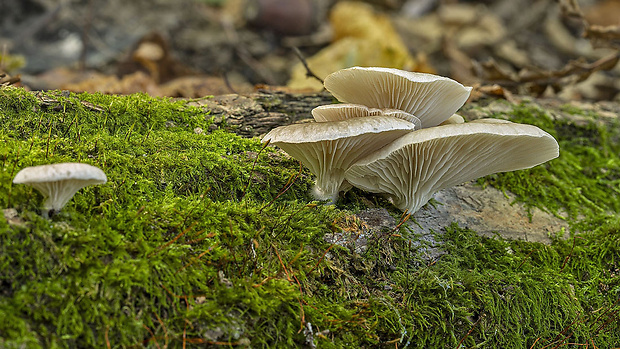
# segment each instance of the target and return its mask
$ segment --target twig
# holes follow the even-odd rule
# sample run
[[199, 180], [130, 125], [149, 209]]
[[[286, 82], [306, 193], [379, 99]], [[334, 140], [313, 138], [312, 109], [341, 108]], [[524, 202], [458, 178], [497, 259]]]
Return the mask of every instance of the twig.
[[285, 227], [286, 229], [286, 224], [290, 223], [291, 219], [297, 214], [306, 208], [313, 208], [317, 207], [317, 204], [308, 204], [304, 206], [289, 215], [285, 225], [278, 233], [274, 234], [273, 232], [274, 232], [276, 228], [279, 228], [280, 222], [279, 220], [272, 230], [272, 234], [274, 238], [278, 238], [282, 232], [284, 232]]
[[405, 211], [401, 217], [401, 219], [399, 223], [393, 229], [388, 235], [391, 235], [398, 231], [403, 224], [408, 221], [411, 216], [411, 214], [406, 211]]
[[222, 71], [221, 75], [224, 81], [227, 88], [234, 94], [238, 94], [238, 93], [233, 87], [228, 77], [228, 74], [224, 71]]
[[292, 280], [288, 271], [285, 265], [282, 260], [280, 255], [275, 245], [271, 244], [281, 265], [287, 277], [287, 281], [292, 282]]
[[264, 81], [269, 85], [276, 85], [276, 80], [273, 75], [262, 63], [252, 56], [250, 52], [243, 46], [235, 28], [230, 18], [224, 17], [220, 22], [221, 25], [228, 40], [232, 45], [237, 56]]
[[526, 261], [534, 251], [538, 251], [539, 250], [535, 249], [531, 251], [524, 257], [522, 261], [519, 265], [515, 270], [516, 271], [520, 269], [520, 268]]
[[108, 335], [109, 330], [109, 326], [110, 325], [106, 326], [106, 329], [104, 335], [106, 343], [106, 347], [109, 349], [111, 349], [111, 346]]
[[197, 222], [193, 222], [190, 226], [177, 235], [171, 240], [163, 245], [160, 246], [148, 255], [147, 258], [149, 258], [157, 254], [163, 250], [165, 248], [171, 245], [172, 244], [189, 231], [195, 226]]
[[[550, 344], [548, 344], [540, 349], [544, 349], [551, 346], [552, 345], [558, 343], [551, 349], [556, 349], [565, 344], [563, 343], [569, 339], [569, 338], [573, 336], [573, 332], [571, 332], [567, 335], [565, 335], [574, 325], [580, 322], [585, 321], [585, 317], [581, 319], [578, 318], [572, 322], [572, 323], [567, 326], [554, 338]], [[564, 339], [559, 337], [564, 336]]]
[[462, 344], [466, 339], [473, 331], [477, 325], [481, 320], [481, 319], [485, 317], [485, 314], [482, 314], [476, 321], [472, 326], [471, 328], [467, 333], [459, 342], [456, 348], [460, 348]]
[[326, 249], [321, 257], [311, 270], [308, 272], [307, 273], [308, 275], [312, 273], [319, 265], [325, 257], [330, 250], [337, 245], [337, 241], [338, 243], [344, 236], [344, 234], [343, 233], [343, 237], [339, 238], [336, 242], [333, 243]]
[[294, 46], [292, 48], [297, 57], [298, 57], [306, 70], [306, 77], [310, 78], [314, 78], [318, 80], [322, 84], [324, 84], [324, 81], [319, 77], [312, 72], [307, 63], [301, 52], [298, 48]]
[[[606, 314], [614, 307], [619, 303], [620, 299], [619, 297], [611, 306], [602, 313], [595, 319], [594, 323], [596, 323]], [[613, 313], [612, 314], [613, 316]]]
[[191, 261], [183, 266], [177, 270], [175, 274], [177, 274], [181, 271], [198, 261], [198, 260], [206, 254], [212, 251], [212, 249], [218, 245], [217, 241], [213, 246], [211, 246], [205, 251], [204, 251], [201, 253]]
[[542, 337], [538, 337], [534, 342], [530, 348], [528, 349], [533, 349], [536, 344], [541, 338]]
[[[188, 321], [185, 317], [184, 326], [182, 337], [182, 348], [185, 349], [186, 347], [186, 333]], [[189, 312], [189, 304], [187, 298], [185, 298], [186, 310], [186, 312]]]
[[168, 335], [168, 333], [165, 325], [161, 319], [156, 312], [153, 312], [153, 313], [156, 317], [158, 321], [162, 327], [165, 333], [164, 338], [165, 339], [164, 348], [167, 348], [169, 340]]
[[246, 210], [246, 215], [248, 215], [248, 210], [246, 196], [248, 190], [250, 186], [253, 175], [255, 168], [255, 167], [262, 152], [269, 144], [271, 140], [268, 140], [268, 141], [264, 143], [262, 147], [257, 154], [255, 159], [254, 159], [248, 180], [246, 185], [241, 196], [244, 201], [245, 208]]
[[149, 327], [144, 324], [142, 324], [143, 328], [144, 328], [151, 334], [151, 338], [147, 340], [145, 344], [151, 341], [152, 340], [154, 341], [157, 348], [160, 349], [162, 348], [160, 346], [155, 335]]
[[[597, 328], [595, 332], [597, 337], [600, 331], [601, 331], [614, 320], [615, 320], [615, 314], [617, 314], [620, 310], [620, 309], [614, 311], [607, 315], [609, 319]], [[612, 305], [595, 320], [595, 323], [599, 321], [599, 319], [615, 306], [617, 305], [620, 300], [620, 298], [618, 298]]]
[[273, 199], [268, 203], [259, 209], [258, 213], [261, 214], [263, 210], [275, 202], [278, 198], [289, 190], [295, 182], [298, 177], [302, 175], [301, 174], [303, 170], [303, 164], [299, 161], [300, 167], [299, 172], [296, 174], [291, 176], [285, 185]]
[[569, 260], [572, 256], [575, 245], [575, 242], [577, 237], [574, 237], [573, 242], [570, 253], [569, 254], [565, 259], [561, 268], [560, 272], [562, 272], [566, 265]]

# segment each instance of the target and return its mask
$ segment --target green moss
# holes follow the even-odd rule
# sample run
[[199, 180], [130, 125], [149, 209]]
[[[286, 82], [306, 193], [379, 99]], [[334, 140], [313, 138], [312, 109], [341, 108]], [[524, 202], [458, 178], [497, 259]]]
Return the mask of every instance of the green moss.
[[[358, 347], [467, 347], [542, 347], [556, 340], [609, 347], [620, 342], [617, 299], [620, 293], [620, 225], [617, 198], [602, 195], [617, 187], [617, 146], [612, 129], [555, 122], [527, 106], [517, 107], [512, 117], [540, 125], [554, 134], [560, 142], [563, 156], [543, 167], [486, 178], [490, 184], [518, 193], [519, 199], [553, 212], [566, 211], [580, 235], [555, 241], [550, 245], [485, 238], [455, 225], [435, 235], [432, 243], [407, 230], [400, 236], [385, 234], [372, 238], [363, 254], [323, 241], [326, 233], [343, 230], [360, 233], [362, 227], [346, 220], [362, 203], [350, 199], [336, 207], [313, 204], [307, 194], [313, 178], [294, 161], [271, 148], [264, 149], [257, 139], [244, 139], [212, 127], [208, 113], [181, 102], [135, 95], [125, 97], [54, 92], [34, 94], [6, 86], [0, 90], [0, 205], [17, 210], [18, 218], [0, 218], [0, 347], [189, 347], [248, 345], [252, 347], [299, 347], [312, 342], [321, 348]], [[110, 178], [107, 184], [82, 189], [60, 213], [47, 221], [37, 214], [42, 195], [27, 186], [11, 184], [13, 176], [24, 166], [76, 160], [100, 166]], [[425, 256], [431, 247], [441, 256], [430, 260]], [[540, 191], [542, 184], [558, 186]]]
[[500, 115], [513, 121], [535, 125], [550, 133], [557, 139], [560, 146], [560, 156], [546, 164], [527, 170], [492, 175], [480, 180], [479, 183], [489, 183], [498, 188], [511, 191], [518, 195], [518, 199], [532, 206], [538, 207], [558, 215], [563, 214], [573, 223], [577, 220], [602, 214], [614, 214], [620, 211], [620, 146], [617, 140], [620, 135], [620, 129], [617, 121], [606, 127], [598, 125], [592, 122], [584, 126], [579, 126], [568, 120], [554, 120], [542, 110], [534, 106], [522, 105], [517, 107], [508, 115]]

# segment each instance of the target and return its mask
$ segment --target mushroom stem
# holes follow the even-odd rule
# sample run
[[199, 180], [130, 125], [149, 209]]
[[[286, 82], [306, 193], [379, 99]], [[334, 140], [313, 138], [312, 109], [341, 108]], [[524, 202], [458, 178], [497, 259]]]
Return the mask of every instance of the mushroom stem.
[[339, 192], [337, 188], [334, 191], [332, 187], [327, 189], [323, 189], [317, 182], [312, 188], [311, 195], [316, 199], [320, 201], [327, 201], [328, 206], [329, 205], [333, 204], [337, 201]]
[[344, 171], [340, 170], [335, 173], [332, 172], [329, 176], [327, 175], [318, 177], [312, 189], [311, 194], [317, 200], [323, 201], [327, 200], [329, 204], [334, 204], [337, 200], [340, 192], [346, 192], [353, 187], [344, 178]]

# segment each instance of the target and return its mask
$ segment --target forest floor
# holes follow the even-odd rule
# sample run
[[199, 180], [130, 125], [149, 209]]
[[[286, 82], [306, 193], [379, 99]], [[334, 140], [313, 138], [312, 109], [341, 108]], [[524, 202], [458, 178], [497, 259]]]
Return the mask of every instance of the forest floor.
[[[613, 29], [620, 14], [616, 1], [553, 1], [549, 0], [453, 1], [376, 0], [361, 2], [314, 0], [47, 1], [0, 2], [0, 160], [0, 320], [0, 347], [188, 347], [223, 346], [336, 348], [415, 347], [617, 347], [620, 342], [620, 100], [618, 38]], [[284, 152], [260, 143], [260, 137], [274, 127], [309, 120], [312, 107], [335, 102], [301, 64], [302, 59], [318, 77], [351, 65], [386, 66], [439, 73], [474, 87], [471, 99], [459, 112], [467, 121], [489, 117], [536, 125], [558, 139], [560, 157], [532, 169], [492, 175], [438, 192], [433, 200], [403, 224], [401, 212], [380, 196], [354, 189], [341, 196], [335, 205], [325, 205], [309, 195], [315, 176]], [[11, 183], [16, 172], [27, 166], [70, 161], [91, 163], [106, 171], [108, 183], [82, 189], [62, 211], [48, 219], [41, 217], [41, 195], [31, 187]]]
[[[553, 135], [560, 143], [560, 157], [533, 169], [493, 175], [442, 192], [407, 223], [396, 227], [402, 214], [384, 198], [352, 189], [333, 206], [325, 206], [308, 196], [314, 177], [290, 157], [272, 147], [264, 148], [257, 137], [239, 137], [248, 130], [212, 115], [209, 107], [191, 102], [155, 99], [143, 94], [124, 96], [63, 92], [33, 93], [6, 85], [0, 89], [1, 130], [0, 156], [3, 160], [0, 182], [3, 214], [0, 218], [0, 317], [0, 347], [250, 346], [255, 347], [363, 347], [473, 346], [541, 348], [564, 344], [613, 348], [619, 341], [620, 244], [619, 129], [614, 104], [574, 105], [539, 106], [537, 101], [473, 103], [462, 111], [467, 118], [492, 116], [537, 125]], [[16, 171], [28, 165], [70, 161], [89, 162], [103, 169], [109, 178], [106, 184], [83, 189], [52, 220], [40, 217], [41, 194], [28, 186], [11, 184]], [[258, 104], [252, 110], [283, 110], [271, 93], [246, 97]]]

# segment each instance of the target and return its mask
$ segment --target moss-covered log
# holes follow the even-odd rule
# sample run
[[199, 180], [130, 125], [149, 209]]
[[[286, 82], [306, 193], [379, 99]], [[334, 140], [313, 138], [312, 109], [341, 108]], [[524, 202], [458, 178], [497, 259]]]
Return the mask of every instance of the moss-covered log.
[[[599, 113], [561, 106], [552, 113], [531, 103], [518, 106], [503, 105], [500, 111], [489, 106], [469, 105], [465, 117], [492, 115], [535, 124], [556, 136], [562, 149], [560, 158], [530, 170], [490, 176], [477, 182], [509, 192], [517, 210], [538, 209], [564, 221], [565, 229], [549, 235], [549, 244], [481, 236], [447, 213], [430, 229], [406, 224], [394, 231], [400, 213], [382, 198], [353, 189], [334, 207], [311, 201], [308, 192], [314, 178], [295, 161], [271, 147], [263, 148], [257, 138], [243, 138], [226, 130], [227, 110], [218, 111], [222, 124], [217, 124], [207, 108], [183, 101], [156, 99], [141, 94], [124, 97], [56, 92], [33, 93], [10, 87], [0, 88], [0, 201], [4, 214], [0, 216], [0, 347], [199, 347], [220, 345], [262, 347], [462, 347], [541, 348], [574, 343], [608, 348], [620, 343], [620, 194], [619, 129], [616, 120], [598, 124]], [[11, 184], [15, 173], [26, 166], [67, 161], [87, 162], [102, 168], [110, 178], [107, 184], [82, 189], [62, 211], [48, 220], [39, 216], [40, 194], [27, 186]], [[553, 117], [559, 110], [580, 120]], [[265, 109], [264, 101], [250, 97]], [[451, 205], [438, 199], [434, 205]]]

